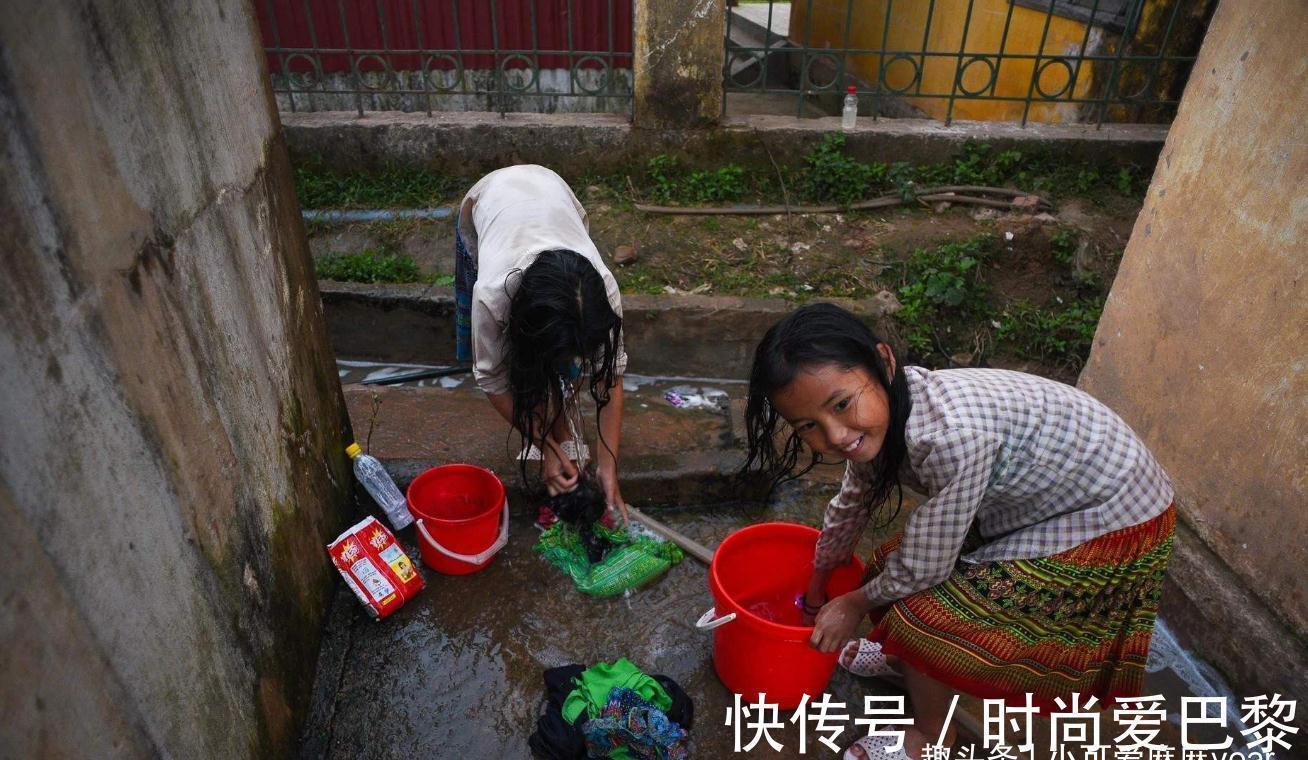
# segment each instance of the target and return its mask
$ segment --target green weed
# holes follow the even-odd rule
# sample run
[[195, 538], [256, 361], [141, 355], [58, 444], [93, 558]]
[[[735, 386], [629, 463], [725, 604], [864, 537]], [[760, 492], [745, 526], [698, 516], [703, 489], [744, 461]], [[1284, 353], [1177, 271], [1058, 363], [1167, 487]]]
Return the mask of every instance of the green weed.
[[698, 204], [739, 201], [747, 190], [745, 168], [732, 164], [710, 170], [700, 170], [687, 173], [680, 171], [675, 159], [664, 154], [651, 158], [647, 165], [647, 175], [651, 183], [652, 196], [661, 203]]
[[1079, 370], [1089, 355], [1103, 306], [1100, 300], [1086, 299], [1056, 306], [1038, 307], [1025, 302], [1007, 306], [998, 319], [999, 325], [995, 334], [997, 343], [1018, 355]]
[[994, 235], [985, 234], [961, 242], [949, 243], [932, 248], [920, 248], [913, 251], [905, 263], [902, 286], [897, 290], [902, 307], [896, 316], [904, 328], [904, 338], [910, 348], [921, 355], [927, 356], [940, 349], [935, 338], [938, 331], [951, 324], [984, 320], [991, 313], [987, 299], [988, 287], [980, 277], [980, 264], [997, 249]]
[[1060, 227], [1051, 235], [1050, 242], [1052, 256], [1058, 262], [1066, 266], [1073, 266], [1078, 245], [1078, 237], [1076, 231], [1067, 227]]
[[[357, 254], [335, 255], [315, 259], [315, 274], [318, 279], [327, 279], [348, 282], [375, 283], [406, 283], [421, 282], [425, 279], [413, 258], [407, 255], [369, 249]], [[433, 281], [438, 278], [430, 278], [426, 281]]]
[[844, 154], [845, 135], [840, 133], [827, 133], [820, 144], [804, 157], [804, 174], [801, 186], [804, 195], [815, 201], [828, 202], [832, 201], [847, 205], [867, 197], [871, 189], [880, 185], [885, 180], [888, 170], [884, 164], [863, 164]]
[[336, 208], [411, 208], [436, 206], [451, 199], [464, 183], [447, 176], [420, 169], [389, 166], [376, 173], [337, 173], [313, 162], [295, 168], [295, 187], [302, 207], [313, 209]]

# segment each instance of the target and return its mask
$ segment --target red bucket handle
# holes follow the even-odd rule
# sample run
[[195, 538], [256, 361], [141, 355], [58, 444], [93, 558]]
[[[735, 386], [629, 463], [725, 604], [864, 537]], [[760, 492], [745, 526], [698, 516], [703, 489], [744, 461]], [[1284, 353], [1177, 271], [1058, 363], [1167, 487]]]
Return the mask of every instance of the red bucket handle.
[[432, 546], [436, 550], [447, 557], [470, 564], [479, 565], [487, 561], [506, 545], [508, 541], [509, 523], [509, 510], [506, 498], [503, 506], [500, 530], [499, 535], [494, 543], [485, 550], [475, 555], [467, 555], [455, 552], [441, 545], [430, 533], [426, 528], [423, 519], [418, 519], [416, 523], [420, 533]]

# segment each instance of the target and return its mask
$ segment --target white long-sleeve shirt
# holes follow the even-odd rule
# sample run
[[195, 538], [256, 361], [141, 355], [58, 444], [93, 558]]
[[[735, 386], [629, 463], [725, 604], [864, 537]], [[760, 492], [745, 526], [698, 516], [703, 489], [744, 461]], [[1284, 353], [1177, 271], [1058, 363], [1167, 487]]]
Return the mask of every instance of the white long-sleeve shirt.
[[[509, 392], [508, 369], [504, 362], [509, 307], [521, 273], [545, 250], [570, 249], [585, 257], [602, 277], [610, 305], [620, 318], [622, 311], [619, 287], [589, 235], [587, 214], [565, 181], [550, 169], [536, 165], [518, 165], [497, 170], [480, 179], [468, 192], [460, 205], [459, 230], [469, 254], [477, 266], [477, 277], [472, 296], [471, 324], [475, 378], [480, 388], [488, 394]], [[622, 342], [618, 343], [615, 375], [624, 374], [627, 358]]]

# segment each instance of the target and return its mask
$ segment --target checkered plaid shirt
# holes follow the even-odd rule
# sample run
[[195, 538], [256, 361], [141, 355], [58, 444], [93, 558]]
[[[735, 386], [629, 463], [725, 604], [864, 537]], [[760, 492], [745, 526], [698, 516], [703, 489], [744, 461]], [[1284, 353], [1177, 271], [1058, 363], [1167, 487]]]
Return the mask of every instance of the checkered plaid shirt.
[[[906, 366], [905, 373], [913, 406], [905, 428], [907, 454], [900, 481], [930, 497], [908, 516], [899, 550], [891, 555], [883, 572], [863, 587], [870, 601], [880, 606], [945, 581], [962, 552], [965, 537], [975, 523], [982, 543], [961, 558], [973, 562], [1051, 556], [1110, 532], [1147, 521], [1165, 511], [1174, 496], [1169, 478], [1131, 429], [1110, 409], [1072, 386], [1022, 373], [987, 369], [929, 370]], [[828, 504], [814, 562], [818, 570], [838, 566], [849, 558], [876, 507], [863, 499], [872, 475], [868, 465], [848, 463], [840, 493]]]

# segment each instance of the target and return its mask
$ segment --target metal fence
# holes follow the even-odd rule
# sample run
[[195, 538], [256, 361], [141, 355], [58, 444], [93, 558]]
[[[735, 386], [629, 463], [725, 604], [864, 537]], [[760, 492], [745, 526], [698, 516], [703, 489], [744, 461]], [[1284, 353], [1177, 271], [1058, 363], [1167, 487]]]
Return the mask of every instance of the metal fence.
[[441, 111], [445, 110], [630, 112], [632, 97], [632, 0], [256, 0], [268, 66], [279, 107], [288, 111], [357, 110]]
[[861, 115], [940, 118], [947, 124], [956, 118], [1056, 122], [1170, 122], [1216, 0], [797, 0], [790, 2], [735, 0], [728, 14], [724, 80], [728, 101], [736, 94], [751, 93], [766, 95], [774, 107], [790, 95], [797, 116], [838, 114], [847, 87], [855, 86]]

